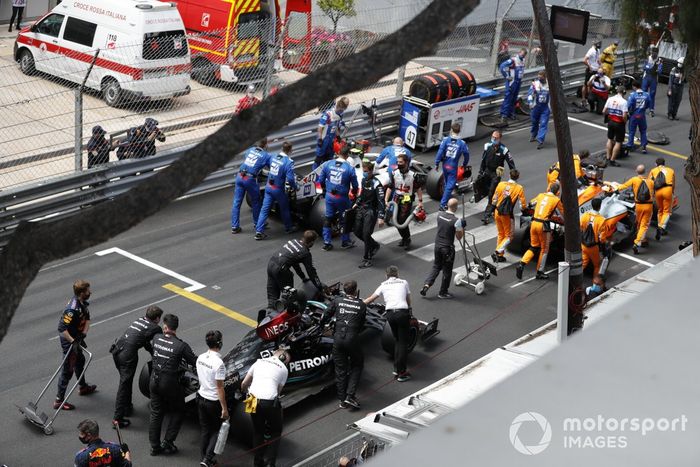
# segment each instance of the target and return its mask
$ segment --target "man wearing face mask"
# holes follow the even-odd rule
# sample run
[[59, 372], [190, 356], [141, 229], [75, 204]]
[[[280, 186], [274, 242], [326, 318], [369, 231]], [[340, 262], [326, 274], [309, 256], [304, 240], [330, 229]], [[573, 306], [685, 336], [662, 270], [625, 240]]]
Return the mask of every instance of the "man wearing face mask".
[[371, 237], [377, 222], [380, 227], [384, 225], [385, 207], [385, 197], [384, 188], [380, 181], [375, 177], [373, 172], [374, 164], [367, 159], [363, 163], [363, 177], [360, 193], [354, 204], [355, 216], [354, 234], [364, 242], [364, 251], [363, 260], [359, 267], [364, 269], [372, 265], [371, 261], [381, 246]]
[[614, 64], [616, 57], [616, 51], [618, 47], [619, 42], [616, 38], [609, 46], [604, 49], [601, 55], [601, 67], [608, 78], [612, 78], [612, 76], [614, 69]]
[[324, 162], [330, 160], [333, 155], [333, 144], [335, 137], [341, 133], [345, 127], [345, 122], [342, 120], [343, 114], [349, 105], [349, 98], [345, 97], [341, 97], [337, 102], [334, 109], [323, 112], [319, 122], [316, 155], [312, 168], [313, 171]]
[[528, 103], [531, 109], [530, 118], [531, 116], [531, 135], [530, 142], [538, 141], [537, 150], [542, 149], [547, 131], [550, 112], [549, 103], [550, 97], [550, 93], [546, 78], [545, 71], [540, 71], [530, 87], [528, 94]]
[[677, 60], [677, 65], [671, 71], [669, 76], [667, 96], [668, 94], [668, 111], [667, 115], [669, 120], [678, 120], [677, 113], [682, 97], [685, 77], [685, 73], [683, 68], [684, 62], [684, 56]]
[[388, 167], [390, 172], [396, 170], [398, 167], [398, 156], [401, 154], [406, 154], [409, 164], [410, 164], [412, 157], [412, 153], [408, 149], [404, 147], [404, 140], [400, 137], [395, 137], [392, 142], [392, 145], [384, 148], [378, 157], [376, 158], [375, 163], [378, 166], [383, 162], [385, 158], [388, 158]]
[[[404, 154], [398, 155], [398, 168], [390, 173], [390, 181], [386, 189], [385, 199], [388, 204], [391, 199], [395, 202], [397, 211], [396, 222], [401, 225], [413, 212], [413, 204], [416, 193], [417, 195], [419, 208], [423, 209], [422, 189], [416, 182], [414, 174], [409, 168], [408, 157]], [[397, 229], [402, 239], [398, 245], [406, 250], [410, 249], [411, 239], [410, 229], [408, 225], [406, 227]]]
[[521, 48], [518, 54], [500, 64], [499, 69], [505, 80], [504, 98], [500, 110], [501, 121], [508, 119], [515, 120], [515, 106], [520, 88], [524, 72], [525, 64], [524, 60], [527, 54], [527, 49]]
[[467, 144], [458, 136], [461, 130], [461, 125], [458, 123], [453, 123], [451, 127], [451, 134], [444, 138], [437, 152], [435, 160], [436, 170], [442, 161], [444, 183], [444, 190], [440, 205], [440, 210], [445, 211], [447, 207], [447, 203], [457, 182], [459, 161], [463, 157], [462, 167], [464, 171], [467, 171], [470, 156]]
[[588, 91], [588, 83], [591, 77], [596, 74], [597, 71], [600, 67], [600, 48], [602, 44], [601, 40], [596, 40], [586, 54], [583, 61], [586, 66], [586, 69], [584, 83], [582, 87], [582, 105], [585, 107], [587, 103]]
[[649, 48], [650, 54], [643, 65], [642, 88], [643, 91], [649, 93], [650, 99], [649, 109], [651, 117], [654, 117], [655, 101], [656, 91], [658, 83], [658, 76], [662, 69], [662, 62], [658, 55], [658, 47], [652, 44]]
[[588, 96], [588, 100], [590, 108], [590, 112], [595, 112], [601, 115], [603, 107], [608, 98], [611, 85], [611, 79], [605, 75], [603, 69], [599, 68], [596, 74], [590, 77], [587, 83], [589, 89]]
[[345, 222], [345, 214], [351, 205], [349, 196], [351, 192], [356, 193], [358, 189], [358, 182], [354, 167], [347, 162], [350, 148], [345, 146], [336, 160], [325, 162], [316, 181], [325, 189], [325, 219], [322, 233], [324, 242], [323, 251], [332, 251], [332, 224], [334, 219], [338, 217], [342, 236], [342, 242], [341, 247], [345, 249], [355, 246], [344, 226]]
[[96, 421], [88, 419], [81, 421], [78, 427], [78, 439], [88, 446], [76, 454], [74, 461], [74, 467], [81, 467], [103, 466], [120, 467], [128, 467], [132, 466], [130, 451], [126, 442], [120, 445], [115, 443], [103, 441], [99, 435], [99, 427]]
[[507, 147], [501, 143], [501, 132], [496, 130], [492, 134], [490, 142], [485, 144], [481, 163], [479, 176], [477, 178], [483, 192], [481, 197], [488, 196], [488, 202], [486, 206], [482, 220], [483, 224], [487, 224], [492, 216], [493, 210], [492, 199], [500, 179], [498, 172], [502, 172], [506, 162], [511, 170], [516, 169], [514, 161]]

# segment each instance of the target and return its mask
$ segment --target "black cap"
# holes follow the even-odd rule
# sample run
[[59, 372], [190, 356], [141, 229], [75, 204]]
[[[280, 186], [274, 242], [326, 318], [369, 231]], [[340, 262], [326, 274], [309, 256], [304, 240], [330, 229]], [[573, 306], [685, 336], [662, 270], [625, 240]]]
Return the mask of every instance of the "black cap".
[[92, 128], [92, 134], [95, 136], [103, 135], [107, 133], [106, 132], [100, 125], [97, 125]]

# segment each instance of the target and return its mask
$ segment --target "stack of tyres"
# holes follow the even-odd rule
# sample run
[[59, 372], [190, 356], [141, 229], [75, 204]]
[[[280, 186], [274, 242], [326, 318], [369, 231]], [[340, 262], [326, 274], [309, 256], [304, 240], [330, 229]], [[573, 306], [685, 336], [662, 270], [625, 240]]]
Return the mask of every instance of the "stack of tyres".
[[469, 71], [459, 68], [454, 70], [434, 72], [419, 77], [412, 82], [409, 91], [409, 95], [423, 100], [429, 103], [434, 103], [471, 95], [476, 92], [476, 81], [473, 75]]

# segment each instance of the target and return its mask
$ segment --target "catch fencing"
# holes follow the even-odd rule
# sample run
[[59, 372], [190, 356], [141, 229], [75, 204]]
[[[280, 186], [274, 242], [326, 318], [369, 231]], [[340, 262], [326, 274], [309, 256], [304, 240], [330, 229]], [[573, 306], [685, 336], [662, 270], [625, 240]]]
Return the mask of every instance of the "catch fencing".
[[[133, 142], [153, 137], [142, 127], [146, 118], [154, 118], [165, 131], [166, 142], [157, 144], [160, 150], [196, 143], [215, 131], [235, 112], [250, 83], [256, 86], [254, 96], [258, 99], [280, 87], [298, 80], [319, 67], [371, 46], [412, 19], [428, 2], [407, 0], [364, 2], [358, 1], [355, 16], [341, 18], [334, 33], [330, 19], [314, 9], [310, 32], [292, 17], [273, 40], [275, 25], [268, 20], [246, 23], [236, 28], [234, 40], [228, 30], [196, 36], [174, 32], [125, 43], [107, 41], [103, 44], [92, 44], [83, 31], [69, 39], [86, 44], [56, 54], [36, 49], [20, 50], [17, 63], [0, 64], [0, 190], [15, 189], [26, 184], [85, 170], [88, 166], [86, 148], [93, 126], [102, 125], [115, 149], [110, 155], [110, 163], [119, 163], [116, 148], [122, 147], [122, 157], [129, 158], [128, 149]], [[497, 63], [523, 46], [528, 48], [531, 68], [541, 63], [530, 0], [500, 0], [484, 2], [460, 24], [453, 34], [441, 43], [432, 56], [416, 58], [371, 86], [350, 95], [351, 105], [407, 94], [411, 81], [419, 75], [441, 69], [467, 68], [481, 84], [498, 76]], [[607, 1], [580, 1], [575, 4], [571, 0], [552, 2], [585, 8], [605, 16], [591, 19], [589, 34], [590, 39], [617, 37], [617, 23], [605, 8]], [[189, 47], [205, 39], [210, 49], [224, 51], [237, 79], [235, 84], [217, 79], [227, 73], [200, 47]], [[560, 63], [580, 62], [586, 47], [561, 43], [558, 50]], [[47, 19], [36, 25], [37, 32], [48, 36], [59, 33]]]

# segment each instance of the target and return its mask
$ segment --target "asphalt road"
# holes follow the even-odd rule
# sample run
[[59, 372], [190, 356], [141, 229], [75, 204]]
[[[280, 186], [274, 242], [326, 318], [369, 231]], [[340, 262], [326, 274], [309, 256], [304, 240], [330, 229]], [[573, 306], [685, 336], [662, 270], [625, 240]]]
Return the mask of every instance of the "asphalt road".
[[[268, 241], [254, 242], [248, 222], [242, 235], [231, 236], [229, 224], [231, 190], [223, 190], [175, 202], [169, 208], [108, 243], [43, 268], [27, 292], [6, 337], [0, 346], [0, 421], [0, 462], [13, 466], [71, 465], [74, 453], [81, 448], [75, 428], [83, 418], [97, 418], [106, 439], [117, 438], [109, 427], [118, 377], [108, 350], [110, 344], [149, 304], [158, 303], [166, 311], [180, 316], [180, 337], [191, 344], [196, 353], [205, 351], [204, 334], [215, 327], [223, 331], [225, 352], [251, 328], [246, 325], [162, 287], [169, 282], [185, 289], [195, 282], [207, 286], [193, 293], [254, 319], [265, 302], [265, 266], [271, 252], [287, 239], [279, 222], [273, 220]], [[414, 290], [414, 314], [423, 319], [439, 317], [441, 334], [408, 357], [414, 378], [406, 383], [396, 383], [391, 376], [391, 363], [380, 348], [378, 336], [368, 335], [365, 348], [366, 362], [358, 396], [363, 410], [356, 413], [338, 409], [332, 390], [311, 398], [285, 412], [285, 432], [278, 465], [289, 465], [346, 436], [346, 425], [427, 385], [555, 318], [556, 280], [518, 282], [510, 264], [488, 282], [485, 293], [478, 297], [471, 289], [452, 287], [456, 300], [437, 300], [435, 287], [425, 300], [416, 295], [431, 265], [422, 252], [429, 251], [435, 233], [432, 225], [423, 225], [413, 239], [414, 251], [408, 255], [395, 245], [399, 238], [395, 231], [377, 234], [383, 241], [374, 269], [358, 270], [361, 249], [324, 252], [317, 246], [313, 251], [316, 265], [325, 283], [354, 277], [359, 283], [363, 297], [369, 295], [384, 277], [383, 267], [395, 263]], [[61, 413], [55, 424], [56, 433], [49, 437], [23, 419], [16, 409], [38, 393], [61, 361], [55, 330], [61, 310], [71, 294], [71, 283], [81, 277], [92, 283], [91, 311], [93, 322], [87, 342], [96, 356], [87, 373], [88, 381], [99, 385], [96, 395], [71, 398], [78, 410]], [[639, 257], [617, 257], [611, 262], [608, 285], [618, 283], [671, 255], [681, 241], [690, 238], [689, 193], [681, 175], [684, 161], [681, 157], [665, 154], [667, 164], [677, 170], [680, 208], [672, 217], [669, 236], [651, 244]], [[148, 402], [135, 388], [133, 426], [123, 431], [137, 465], [194, 465], [199, 461], [198, 424], [194, 415], [188, 417], [176, 441], [181, 453], [168, 459], [148, 456]], [[545, 148], [537, 151], [524, 129], [505, 134], [504, 142], [515, 156], [529, 199], [544, 189], [546, 168], [556, 159], [552, 124]], [[678, 123], [659, 116], [649, 122], [651, 129], [665, 131], [673, 143], [660, 149], [681, 155], [688, 154], [689, 103], [685, 98]], [[605, 131], [592, 125], [571, 122], [574, 149], [600, 150], [605, 140]], [[634, 166], [641, 162], [651, 166], [660, 153], [652, 148], [647, 155], [635, 153], [619, 167], [606, 169], [606, 179], [622, 181], [633, 175]], [[230, 440], [223, 460], [224, 465], [249, 465], [253, 458], [243, 445]], [[495, 244], [495, 226], [490, 234], [472, 214], [468, 220], [470, 228], [478, 229], [482, 253], [489, 254]], [[159, 270], [118, 253], [94, 254], [115, 247], [159, 266]], [[56, 391], [53, 383], [39, 406], [46, 410]], [[600, 125], [600, 117], [580, 113], [571, 117]], [[473, 158], [479, 158], [483, 141], [470, 143]], [[664, 86], [657, 97], [660, 114], [665, 110]], [[534, 277], [534, 267], [527, 268], [524, 279]], [[429, 214], [438, 208], [435, 202], [427, 204]]]

